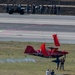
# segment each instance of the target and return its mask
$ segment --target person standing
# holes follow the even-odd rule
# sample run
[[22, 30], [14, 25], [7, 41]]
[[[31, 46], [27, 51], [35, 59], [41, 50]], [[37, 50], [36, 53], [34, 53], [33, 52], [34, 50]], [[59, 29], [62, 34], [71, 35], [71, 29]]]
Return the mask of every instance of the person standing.
[[55, 63], [56, 63], [56, 68], [57, 70], [60, 69], [60, 60], [58, 56], [57, 55], [56, 60], [51, 61]]
[[64, 70], [64, 66], [65, 60], [63, 57], [60, 61], [60, 71], [61, 69]]
[[56, 60], [57, 62], [56, 61], [57, 65], [56, 67], [58, 71], [59, 68], [60, 60], [58, 56], [57, 56]]
[[50, 75], [50, 70], [48, 68], [46, 71], [46, 75]]
[[51, 72], [51, 75], [54, 75], [55, 73], [53, 69]]

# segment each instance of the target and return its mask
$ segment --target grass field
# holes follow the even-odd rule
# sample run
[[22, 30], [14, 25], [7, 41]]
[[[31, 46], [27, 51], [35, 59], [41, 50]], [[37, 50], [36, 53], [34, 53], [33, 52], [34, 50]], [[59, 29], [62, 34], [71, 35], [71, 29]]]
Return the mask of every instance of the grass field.
[[[65, 63], [65, 71], [60, 70], [56, 70], [56, 64], [50, 61], [54, 60], [54, 58], [51, 58], [47, 59], [49, 58], [45, 58], [29, 55], [25, 55], [24, 53], [24, 49], [25, 49], [27, 45], [32, 45], [35, 49], [39, 49], [41, 44], [42, 43], [38, 43], [32, 42], [34, 43], [28, 42], [12, 42], [14, 41], [6, 42], [1, 42], [0, 40], [0, 60], [2, 59], [4, 60], [9, 58], [9, 59], [13, 58], [11, 59], [16, 59], [21, 58], [19, 59], [24, 58], [32, 58], [36, 61], [34, 62], [14, 62], [16, 63], [10, 62], [0, 62], [0, 75], [45, 75], [45, 72], [48, 68], [52, 70], [53, 69], [55, 70], [55, 74], [66, 74], [75, 75], [75, 44], [62, 44], [61, 47], [58, 48], [62, 50], [63, 49], [69, 52], [69, 54], [67, 56]], [[49, 46], [53, 46], [53, 44], [48, 43], [45, 45]]]

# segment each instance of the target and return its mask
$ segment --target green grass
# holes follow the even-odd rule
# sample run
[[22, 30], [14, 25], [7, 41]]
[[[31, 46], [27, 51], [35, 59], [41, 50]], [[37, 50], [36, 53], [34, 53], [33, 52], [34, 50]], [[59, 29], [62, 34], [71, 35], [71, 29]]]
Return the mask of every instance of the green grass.
[[[61, 47], [58, 48], [61, 50], [63, 49], [69, 52], [69, 54], [67, 56], [65, 64], [65, 71], [56, 70], [56, 64], [50, 61], [54, 60], [53, 58], [49, 58], [48, 60], [48, 58], [44, 58], [30, 55], [26, 55], [27, 57], [32, 58], [36, 60], [36, 62], [22, 62], [10, 63], [8, 62], [4, 63], [0, 63], [0, 75], [45, 75], [46, 68], [47, 70], [48, 68], [52, 70], [53, 69], [54, 69], [56, 74], [75, 74], [75, 44], [62, 44]], [[14, 42], [12, 41], [8, 42], [4, 42], [0, 41], [0, 59], [15, 58], [26, 58], [24, 52], [25, 49], [27, 45], [31, 45], [35, 48], [33, 49], [40, 49], [40, 47], [41, 43], [31, 42], [33, 43], [29, 42]], [[45, 45], [49, 46], [53, 46], [53, 44], [48, 43]]]

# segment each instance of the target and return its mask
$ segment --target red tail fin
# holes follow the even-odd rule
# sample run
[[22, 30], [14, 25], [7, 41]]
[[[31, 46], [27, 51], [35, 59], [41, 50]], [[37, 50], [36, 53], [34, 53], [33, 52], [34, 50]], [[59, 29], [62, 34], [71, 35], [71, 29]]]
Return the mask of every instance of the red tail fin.
[[30, 54], [34, 54], [36, 52], [32, 46], [27, 46], [24, 53]]
[[53, 37], [55, 46], [60, 46], [59, 40], [58, 39], [57, 34], [53, 34]]
[[45, 44], [44, 42], [41, 46], [41, 50], [43, 55], [47, 57], [48, 57], [48, 54], [46, 50]]

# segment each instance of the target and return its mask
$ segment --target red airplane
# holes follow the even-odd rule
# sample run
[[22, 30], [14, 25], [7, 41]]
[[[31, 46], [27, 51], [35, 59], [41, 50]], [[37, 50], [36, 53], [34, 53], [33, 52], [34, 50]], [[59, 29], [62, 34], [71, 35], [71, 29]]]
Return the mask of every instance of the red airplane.
[[[44, 57], [48, 57], [47, 58], [51, 57], [55, 58], [63, 56], [69, 53], [63, 50], [63, 51], [58, 50], [58, 47], [48, 47], [48, 48], [47, 50], [44, 42], [40, 47], [40, 50], [34, 50], [34, 48], [33, 47], [28, 45], [25, 50], [24, 53], [28, 54], [33, 55]], [[57, 34], [53, 34], [52, 36], [53, 36], [55, 46], [60, 46], [59, 40], [58, 39]]]

